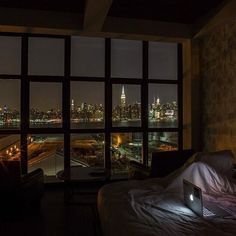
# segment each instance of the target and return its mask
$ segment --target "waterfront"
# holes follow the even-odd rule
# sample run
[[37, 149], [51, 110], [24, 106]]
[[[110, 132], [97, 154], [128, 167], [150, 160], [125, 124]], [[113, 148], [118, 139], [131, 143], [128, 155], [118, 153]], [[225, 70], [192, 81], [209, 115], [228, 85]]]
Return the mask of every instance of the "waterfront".
[[[71, 122], [71, 129], [104, 129], [104, 122], [97, 122], [93, 121], [95, 122]], [[163, 121], [149, 121], [149, 128], [177, 128], [178, 124], [177, 120], [167, 120]], [[62, 128], [62, 123], [60, 122], [31, 122], [30, 124], [30, 128]], [[140, 120], [130, 121], [124, 120], [126, 121], [113, 121], [112, 124], [113, 127], [139, 127], [141, 126], [141, 122]], [[17, 129], [15, 130], [20, 129], [20, 122], [16, 123], [8, 123], [0, 124], [0, 129], [4, 130], [5, 129], [10, 129], [12, 130]]]

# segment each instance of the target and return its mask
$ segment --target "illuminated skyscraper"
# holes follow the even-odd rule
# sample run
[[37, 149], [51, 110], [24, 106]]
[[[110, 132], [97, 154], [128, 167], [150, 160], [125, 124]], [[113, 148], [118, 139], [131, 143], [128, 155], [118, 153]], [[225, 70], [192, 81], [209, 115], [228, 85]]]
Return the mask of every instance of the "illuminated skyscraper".
[[72, 98], [71, 103], [71, 111], [74, 112], [74, 100]]
[[126, 105], [126, 98], [124, 88], [124, 86], [122, 86], [122, 90], [121, 99], [121, 106], [123, 109]]

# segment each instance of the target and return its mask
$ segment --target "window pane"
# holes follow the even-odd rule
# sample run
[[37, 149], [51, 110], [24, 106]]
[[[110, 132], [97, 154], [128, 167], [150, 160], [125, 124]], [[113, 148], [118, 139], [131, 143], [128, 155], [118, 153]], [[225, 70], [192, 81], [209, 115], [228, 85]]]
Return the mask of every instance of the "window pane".
[[141, 89], [140, 85], [122, 85], [118, 84], [120, 85], [113, 85], [112, 90], [113, 95], [112, 96], [113, 109], [112, 112], [112, 123], [114, 127], [119, 127], [140, 126], [141, 124]]
[[30, 172], [38, 168], [42, 168], [44, 172], [45, 175], [50, 176], [55, 176], [57, 172], [63, 169], [64, 169], [64, 148], [63, 135], [57, 134], [56, 135], [52, 134], [53, 135], [47, 134], [38, 134], [36, 135], [28, 135], [28, 166], [29, 172]]
[[73, 76], [77, 76], [100, 77], [104, 77], [105, 63], [105, 40], [102, 38], [97, 38], [81, 37], [73, 36], [71, 39], [71, 75]]
[[111, 136], [111, 156], [112, 172], [114, 173], [118, 173], [127, 172], [129, 167], [129, 161], [132, 160], [142, 162], [142, 133], [113, 133]]
[[111, 42], [111, 77], [135, 78], [142, 78], [142, 42], [140, 41], [124, 40], [112, 39]]
[[176, 132], [153, 132], [148, 134], [148, 156], [150, 163], [151, 161], [152, 153], [155, 152], [164, 151], [168, 151], [177, 150], [178, 148], [178, 133]]
[[62, 87], [60, 83], [48, 83], [32, 82], [30, 85], [30, 127], [35, 128], [57, 128], [62, 126], [62, 115], [61, 111], [62, 105]]
[[177, 44], [173, 43], [152, 42], [149, 42], [149, 60], [148, 58], [149, 66], [149, 78], [152, 79], [159, 79], [176, 80], [177, 78], [177, 64], [178, 66], [177, 59]]
[[177, 85], [173, 85], [153, 84], [149, 84], [149, 127], [167, 128], [171, 128], [179, 126], [178, 125], [178, 120], [177, 122], [178, 115], [177, 94]]
[[0, 160], [19, 160], [20, 158], [20, 135], [0, 135]]
[[0, 79], [0, 129], [18, 129], [20, 126], [20, 80], [18, 80]]
[[72, 166], [93, 167], [104, 167], [104, 134], [72, 134], [71, 137], [71, 164]]
[[29, 48], [28, 71], [29, 75], [40, 75], [59, 76], [63, 76], [64, 74], [64, 40], [62, 39], [48, 38], [40, 38], [32, 37], [34, 38], [29, 38]]
[[71, 128], [104, 128], [104, 82], [71, 82]]
[[21, 37], [16, 37], [0, 36], [0, 74], [20, 74], [21, 72]]

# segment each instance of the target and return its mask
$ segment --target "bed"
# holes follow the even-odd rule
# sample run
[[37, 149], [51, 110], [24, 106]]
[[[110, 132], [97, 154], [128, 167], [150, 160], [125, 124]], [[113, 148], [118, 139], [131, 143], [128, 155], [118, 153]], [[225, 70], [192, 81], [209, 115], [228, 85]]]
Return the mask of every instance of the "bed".
[[[232, 177], [233, 157], [228, 150], [226, 153], [214, 154], [204, 155], [203, 153], [200, 158], [197, 154], [182, 167], [170, 175], [164, 178], [154, 178], [141, 181], [134, 180], [109, 184], [100, 189], [98, 196], [98, 208], [102, 231], [104, 236], [139, 236], [174, 235], [236, 235], [236, 181]], [[183, 204], [183, 189], [182, 184], [183, 178], [201, 187], [204, 201], [209, 201], [222, 206], [233, 215], [227, 218], [214, 218], [204, 219], [198, 216]]]

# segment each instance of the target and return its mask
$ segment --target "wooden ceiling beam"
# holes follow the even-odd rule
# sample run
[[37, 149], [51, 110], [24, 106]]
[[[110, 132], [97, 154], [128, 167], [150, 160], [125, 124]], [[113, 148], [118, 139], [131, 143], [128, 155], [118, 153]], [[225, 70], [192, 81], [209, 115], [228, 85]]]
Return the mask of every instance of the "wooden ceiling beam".
[[178, 39], [176, 38], [183, 39], [190, 39], [192, 35], [192, 25], [186, 24], [157, 21], [144, 20], [136, 19], [125, 18], [113, 17], [107, 17], [104, 23], [104, 25], [102, 29], [102, 32], [107, 32], [119, 34], [123, 35], [128, 34], [150, 36], [161, 38], [163, 39], [167, 38]]
[[186, 39], [190, 39], [192, 35], [192, 26], [190, 25], [175, 23], [162, 22], [134, 19], [130, 19], [115, 17], [107, 17], [104, 23], [101, 31], [93, 31], [83, 30], [83, 16], [76, 13], [46, 11], [23, 9], [0, 8], [0, 32], [9, 32], [30, 33], [45, 34], [68, 35], [76, 35], [118, 38], [142, 40], [181, 42]]
[[86, 4], [85, 8], [84, 19], [83, 30], [86, 31], [93, 31], [97, 32], [101, 31], [102, 28], [107, 15], [113, 1], [114, 0], [98, 0], [100, 1], [94, 0], [86, 0]]
[[234, 0], [226, 0], [216, 8], [214, 9], [209, 13], [205, 16], [198, 20], [194, 25], [194, 31], [193, 38], [196, 38], [200, 36], [205, 34], [219, 25], [227, 21], [229, 21], [236, 18], [236, 1]]
[[83, 17], [75, 13], [60, 12], [37, 10], [24, 9], [4, 8], [0, 8], [0, 32], [16, 32], [27, 33], [31, 33], [64, 34], [73, 34], [78, 31], [82, 31], [82, 27]]

